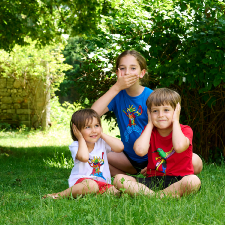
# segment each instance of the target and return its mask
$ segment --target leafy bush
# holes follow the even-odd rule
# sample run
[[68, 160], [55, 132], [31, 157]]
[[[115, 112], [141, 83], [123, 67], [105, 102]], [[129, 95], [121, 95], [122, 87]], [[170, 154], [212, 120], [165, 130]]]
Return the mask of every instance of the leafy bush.
[[51, 120], [53, 124], [54, 125], [63, 127], [64, 126], [69, 126], [72, 114], [76, 111], [82, 108], [81, 104], [77, 103], [71, 104], [69, 102], [65, 102], [61, 105], [59, 102], [59, 101], [58, 97], [54, 96], [56, 97], [52, 98], [50, 102], [51, 106]]

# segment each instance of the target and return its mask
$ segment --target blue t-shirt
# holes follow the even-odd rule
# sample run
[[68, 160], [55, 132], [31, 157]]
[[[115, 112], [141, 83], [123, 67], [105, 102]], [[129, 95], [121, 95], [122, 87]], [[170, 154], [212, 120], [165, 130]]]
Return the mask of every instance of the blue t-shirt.
[[148, 119], [146, 101], [148, 97], [153, 91], [149, 88], [145, 87], [144, 91], [138, 96], [134, 97], [129, 96], [125, 90], [120, 91], [109, 104], [108, 107], [109, 111], [113, 111], [115, 113], [120, 131], [121, 139], [124, 145], [124, 150], [129, 156], [133, 160], [139, 163], [149, 160], [147, 154], [145, 156], [141, 157], [136, 154], [133, 149], [134, 143], [141, 134], [144, 128], [148, 124]]

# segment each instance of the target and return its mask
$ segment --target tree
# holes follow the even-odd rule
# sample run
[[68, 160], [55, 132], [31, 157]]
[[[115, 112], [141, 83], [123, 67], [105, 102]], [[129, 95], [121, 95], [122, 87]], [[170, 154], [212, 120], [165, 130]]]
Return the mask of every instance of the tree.
[[0, 6], [0, 49], [10, 50], [17, 44], [22, 46], [30, 43], [23, 39], [28, 36], [33, 40], [37, 40], [37, 45], [46, 45], [61, 39], [61, 34], [65, 33], [73, 36], [86, 33], [91, 33], [95, 30], [96, 26], [100, 19], [100, 13], [108, 10], [109, 1], [104, 0], [51, 0], [2, 0]]

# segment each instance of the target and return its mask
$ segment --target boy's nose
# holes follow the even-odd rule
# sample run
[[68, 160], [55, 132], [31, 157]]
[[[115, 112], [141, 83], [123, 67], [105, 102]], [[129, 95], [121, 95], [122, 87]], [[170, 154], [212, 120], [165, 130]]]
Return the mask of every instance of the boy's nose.
[[162, 117], [163, 116], [163, 112], [161, 111], [159, 111], [159, 117]]

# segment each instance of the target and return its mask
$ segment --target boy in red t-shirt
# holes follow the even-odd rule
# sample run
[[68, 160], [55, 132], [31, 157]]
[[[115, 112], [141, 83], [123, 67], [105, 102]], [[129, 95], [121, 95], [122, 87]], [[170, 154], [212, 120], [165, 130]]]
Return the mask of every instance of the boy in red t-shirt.
[[180, 107], [181, 100], [180, 95], [176, 92], [167, 88], [158, 88], [148, 98], [146, 103], [148, 110], [148, 123], [141, 135], [136, 141], [134, 145], [134, 150], [138, 156], [142, 156], [148, 153], [147, 177], [143, 178], [133, 177], [121, 174], [115, 175], [114, 184], [118, 189], [122, 188], [125, 189], [125, 193], [128, 193], [132, 195], [143, 192], [145, 194], [152, 194], [155, 192], [150, 189], [160, 189], [159, 196], [170, 195], [174, 197], [178, 197], [198, 191], [201, 185], [201, 181], [194, 173], [192, 162], [192, 140], [193, 134], [192, 130], [189, 126], [180, 124], [179, 121], [181, 106]]

